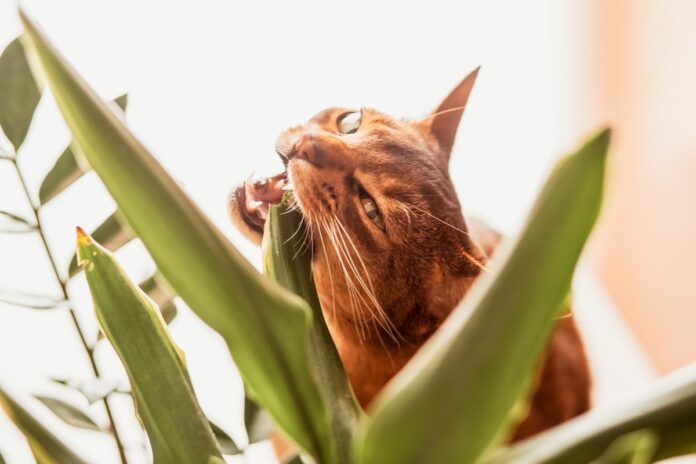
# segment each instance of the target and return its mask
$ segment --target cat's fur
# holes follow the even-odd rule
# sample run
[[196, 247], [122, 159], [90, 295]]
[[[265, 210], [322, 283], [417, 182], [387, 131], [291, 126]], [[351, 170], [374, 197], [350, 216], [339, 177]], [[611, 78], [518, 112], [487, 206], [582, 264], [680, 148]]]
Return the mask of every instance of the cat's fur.
[[[479, 222], [465, 220], [447, 168], [459, 121], [476, 77], [476, 70], [463, 81], [428, 118], [415, 121], [394, 119], [373, 109], [362, 109], [360, 124], [355, 134], [339, 134], [339, 119], [351, 109], [331, 108], [321, 112], [304, 124], [289, 129], [279, 136], [276, 149], [286, 164], [289, 181], [312, 236], [313, 257], [312, 268], [324, 315], [358, 400], [365, 407], [435, 331], [469, 289], [498, 242], [499, 234]], [[571, 315], [559, 321], [540, 366], [537, 383], [526, 419], [518, 426], [511, 439], [516, 440], [538, 432], [576, 416], [589, 408], [590, 378], [582, 344]], [[235, 189], [230, 202], [230, 212], [235, 224], [248, 238], [260, 243], [267, 202], [278, 201], [283, 175], [266, 182], [248, 183]], [[382, 220], [381, 225], [369, 219], [362, 203], [367, 195], [375, 202]]]

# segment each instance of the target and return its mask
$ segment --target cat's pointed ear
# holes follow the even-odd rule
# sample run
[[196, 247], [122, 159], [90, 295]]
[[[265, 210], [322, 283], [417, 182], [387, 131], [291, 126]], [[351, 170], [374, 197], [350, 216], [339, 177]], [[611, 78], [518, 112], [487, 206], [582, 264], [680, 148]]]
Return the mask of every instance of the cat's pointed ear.
[[429, 129], [441, 147], [445, 164], [449, 161], [450, 154], [455, 140], [457, 129], [470, 94], [475, 82], [480, 67], [477, 67], [463, 79], [459, 85], [453, 90], [437, 108], [429, 118]]

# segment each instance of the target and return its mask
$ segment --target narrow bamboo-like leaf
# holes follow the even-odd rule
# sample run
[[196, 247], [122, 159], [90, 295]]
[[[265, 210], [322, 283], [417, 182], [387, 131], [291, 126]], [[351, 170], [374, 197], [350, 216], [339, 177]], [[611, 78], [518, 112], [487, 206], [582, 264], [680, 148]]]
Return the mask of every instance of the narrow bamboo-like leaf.
[[[175, 294], [158, 274], [155, 274], [139, 284], [139, 286], [155, 303], [160, 311], [164, 321], [168, 325], [175, 319], [178, 314], [178, 309], [175, 302]], [[103, 334], [101, 331], [98, 336], [98, 340], [103, 339]]]
[[407, 463], [475, 462], [495, 441], [505, 438], [511, 423], [520, 419], [516, 403], [528, 390], [528, 381], [568, 292], [575, 264], [599, 211], [609, 132], [604, 131], [590, 141], [575, 154], [560, 161], [551, 174], [537, 200], [518, 239], [497, 252], [489, 267], [489, 272], [481, 276], [465, 299], [430, 340], [375, 400], [372, 419], [363, 423], [362, 438], [357, 441], [359, 463], [382, 463], [387, 455], [392, 462]]
[[[76, 155], [71, 146], [67, 146], [43, 180], [39, 190], [39, 200], [41, 205], [45, 204], [63, 191], [89, 170], [89, 166], [81, 159], [81, 155]], [[122, 111], [126, 111], [127, 101], [127, 93], [118, 97], [113, 101]], [[98, 240], [101, 244], [103, 241]]]
[[185, 366], [178, 349], [172, 341], [159, 311], [140, 289], [131, 282], [109, 252], [94, 242], [89, 236], [79, 233], [78, 244], [78, 256], [85, 266], [86, 277], [95, 305], [95, 310], [101, 327], [118, 354], [127, 372], [136, 400], [138, 413], [148, 434], [156, 463], [179, 463], [208, 462], [209, 457], [221, 457], [209, 424], [199, 407]]
[[214, 423], [215, 422], [210, 421], [210, 425], [214, 434], [221, 451], [223, 454], [234, 455], [242, 453], [234, 440], [222, 429]]
[[168, 325], [177, 317], [178, 310], [174, 300], [176, 296], [161, 276], [160, 274], [156, 273], [138, 285], [156, 304], [159, 308], [165, 323]]
[[656, 451], [658, 438], [655, 433], [649, 430], [639, 430], [622, 436], [615, 440], [600, 457], [599, 457], [590, 464], [648, 464], [652, 463]]
[[72, 426], [80, 428], [98, 431], [102, 430], [99, 426], [92, 418], [83, 411], [71, 404], [59, 399], [40, 395], [36, 395], [34, 397], [40, 401], [57, 416], [66, 423]]
[[255, 443], [269, 439], [273, 435], [275, 428], [273, 421], [269, 414], [253, 400], [245, 395], [244, 422], [247, 433], [249, 444]]
[[57, 300], [51, 298], [25, 294], [19, 294], [15, 293], [7, 294], [0, 292], [0, 302], [10, 305], [23, 307], [31, 309], [42, 310], [47, 310], [58, 309], [65, 306], [65, 301]]
[[5, 391], [0, 388], [0, 406], [6, 413], [28, 441], [30, 448], [38, 464], [86, 464], [86, 460], [83, 459], [68, 446], [43, 425], [41, 419], [37, 418]]
[[16, 153], [25, 140], [36, 107], [40, 99], [41, 92], [33, 76], [25, 55], [23, 45], [18, 37], [7, 46], [0, 57], [0, 127], [14, 147]]
[[332, 435], [337, 454], [341, 462], [348, 463], [352, 462], [352, 438], [362, 411], [355, 398], [337, 351], [326, 325], [312, 276], [311, 265], [311, 251], [298, 237], [303, 236], [301, 229], [304, 225], [301, 215], [298, 211], [289, 210], [286, 200], [289, 192], [281, 205], [270, 207], [264, 240], [264, 271], [284, 287], [303, 298], [309, 305], [313, 313], [310, 346], [311, 365], [315, 367], [315, 375], [319, 382], [319, 388], [325, 403], [333, 405], [330, 410]]
[[112, 393], [119, 391], [119, 383], [115, 381], [102, 378], [92, 378], [81, 381], [58, 378], [51, 378], [52, 381], [78, 392], [83, 395], [90, 405], [102, 399], [107, 397]]
[[[95, 241], [110, 251], [114, 251], [120, 248], [136, 237], [118, 211], [116, 211], [101, 223], [91, 234]], [[73, 255], [69, 265], [68, 273], [70, 278], [78, 273], [80, 269], [77, 264], [77, 256]], [[159, 305], [162, 302], [156, 299], [156, 301]]]
[[329, 441], [328, 412], [310, 370], [306, 342], [311, 322], [311, 313], [306, 303], [259, 274], [229, 242], [182, 190], [127, 128], [122, 120], [108, 108], [57, 52], [43, 34], [24, 14], [19, 13], [64, 117], [77, 142], [128, 220], [153, 257], [160, 271], [173, 288], [202, 319], [222, 335], [240, 372], [260, 403], [273, 415], [275, 420], [297, 444], [322, 463], [334, 462]]
[[17, 214], [2, 210], [0, 210], [0, 216], [7, 218], [15, 222], [20, 223], [24, 225], [32, 228], [35, 227], [32, 223], [25, 218]]
[[511, 462], [561, 464], [584, 464], [598, 458], [618, 437], [631, 432], [648, 428], [655, 434], [657, 445], [655, 461], [696, 452], [696, 363], [657, 380], [649, 390], [624, 402], [597, 409], [513, 446], [499, 450], [486, 460], [486, 464], [505, 464]]

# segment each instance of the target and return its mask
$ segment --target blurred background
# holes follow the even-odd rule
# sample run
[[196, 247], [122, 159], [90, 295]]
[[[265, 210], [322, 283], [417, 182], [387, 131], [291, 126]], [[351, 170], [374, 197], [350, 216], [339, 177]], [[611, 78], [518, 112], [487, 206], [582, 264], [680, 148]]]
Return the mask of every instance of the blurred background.
[[[277, 133], [328, 106], [374, 107], [396, 116], [423, 117], [475, 66], [483, 66], [460, 128], [450, 169], [466, 215], [480, 216], [507, 234], [515, 234], [553, 162], [604, 124], [614, 129], [604, 211], [575, 277], [575, 305], [595, 371], [595, 404], [607, 404], [643, 387], [654, 377], [696, 361], [696, 134], [696, 3], [686, 0], [428, 2], [427, 6], [356, 1], [332, 5], [322, 1], [268, 2], [183, 1], [26, 0], [22, 3], [72, 64], [106, 100], [129, 93], [127, 119], [131, 127], [209, 216], [253, 263], [259, 264], [259, 252], [232, 228], [226, 216], [226, 198], [231, 188], [254, 172], [260, 176], [282, 169], [273, 149]], [[65, 311], [31, 311], [0, 302], [0, 384], [18, 392], [62, 394], [44, 380], [48, 377], [88, 379], [89, 365]], [[186, 354], [193, 381], [204, 411], [243, 444], [241, 385], [223, 342], [179, 302], [179, 316], [171, 325], [174, 338]], [[75, 224], [91, 231], [116, 207], [92, 172], [41, 211], [51, 249], [65, 269], [73, 252]], [[0, 235], [0, 290], [59, 292], [38, 238], [30, 234]], [[19, 160], [33, 194], [70, 138], [50, 94], [44, 94]], [[71, 429], [48, 414], [45, 421], [94, 462], [117, 462], [111, 441], [98, 433]], [[146, 462], [142, 438], [127, 400], [119, 401], [115, 417], [133, 462]], [[0, 163], [0, 209], [26, 214], [31, 213], [11, 168]], [[10, 463], [32, 462], [27, 445], [5, 417], [0, 414], [0, 448]], [[82, 322], [95, 342], [97, 331], [82, 275], [70, 281], [68, 288]], [[142, 260], [142, 245], [136, 240], [117, 254], [136, 280], [149, 275], [155, 266]], [[0, 49], [21, 32], [14, 1], [0, 0]], [[109, 345], [102, 342], [95, 353], [108, 376], [124, 381], [125, 375]], [[246, 462], [272, 461], [268, 444], [251, 447]]]

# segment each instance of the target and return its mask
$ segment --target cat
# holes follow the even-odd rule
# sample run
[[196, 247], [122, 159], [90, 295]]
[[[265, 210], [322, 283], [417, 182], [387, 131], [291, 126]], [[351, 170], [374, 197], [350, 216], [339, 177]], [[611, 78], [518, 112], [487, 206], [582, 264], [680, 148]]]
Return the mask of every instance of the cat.
[[[500, 240], [500, 234], [479, 221], [465, 220], [447, 168], [459, 123], [478, 73], [478, 68], [468, 75], [427, 118], [416, 120], [395, 119], [373, 109], [328, 108], [304, 123], [284, 131], [277, 140], [276, 151], [286, 167], [286, 172], [264, 180], [248, 181], [233, 189], [228, 207], [233, 223], [249, 239], [260, 245], [269, 204], [280, 202], [285, 189], [290, 189], [309, 229], [313, 249], [312, 270], [325, 319], [356, 396], [364, 408], [433, 333], [466, 294]], [[508, 441], [516, 441], [559, 424], [590, 409], [590, 374], [581, 339], [571, 314], [559, 320], [542, 359], [526, 417], [514, 429]]]

